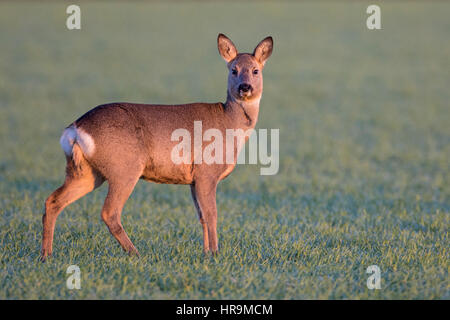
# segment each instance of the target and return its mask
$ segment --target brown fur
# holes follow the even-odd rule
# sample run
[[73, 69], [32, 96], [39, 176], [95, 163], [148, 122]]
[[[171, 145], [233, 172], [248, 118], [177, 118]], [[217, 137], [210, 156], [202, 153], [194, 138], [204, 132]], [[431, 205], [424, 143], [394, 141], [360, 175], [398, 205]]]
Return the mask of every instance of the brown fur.
[[[54, 229], [57, 216], [68, 205], [98, 187], [107, 179], [109, 188], [101, 214], [102, 219], [124, 250], [130, 253], [138, 253], [122, 227], [120, 220], [122, 209], [139, 179], [160, 183], [181, 184], [190, 184], [192, 196], [204, 233], [204, 251], [218, 252], [218, 245], [216, 227], [217, 221], [216, 198], [217, 183], [231, 173], [236, 164], [194, 164], [174, 164], [171, 160], [171, 149], [180, 142], [171, 141], [171, 135], [174, 130], [185, 127], [193, 135], [194, 121], [202, 121], [203, 132], [210, 128], [215, 128], [224, 133], [226, 129], [252, 129], [256, 125], [262, 91], [262, 76], [261, 71], [272, 50], [272, 38], [268, 37], [257, 46], [253, 54], [239, 54], [231, 41], [220, 33], [218, 40], [219, 53], [227, 61], [229, 70], [227, 97], [226, 103], [197, 103], [182, 105], [155, 105], [124, 103], [115, 103], [99, 106], [89, 111], [73, 123], [70, 128], [81, 130], [89, 135], [95, 143], [95, 151], [90, 155], [83, 152], [82, 143], [74, 138], [71, 155], [67, 157], [66, 179], [63, 185], [51, 194], [46, 201], [43, 225], [42, 260], [51, 254]], [[240, 88], [240, 84], [249, 84], [252, 89], [244, 93]], [[235, 145], [235, 163], [238, 152]], [[258, 68], [259, 74], [253, 73]]]

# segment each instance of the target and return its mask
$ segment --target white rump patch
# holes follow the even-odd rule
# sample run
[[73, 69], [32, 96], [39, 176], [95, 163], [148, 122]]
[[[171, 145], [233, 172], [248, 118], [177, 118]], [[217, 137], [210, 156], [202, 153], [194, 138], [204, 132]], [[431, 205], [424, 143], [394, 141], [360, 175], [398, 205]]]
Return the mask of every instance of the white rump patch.
[[95, 150], [95, 144], [93, 138], [87, 133], [83, 129], [74, 127], [75, 126], [70, 126], [69, 128], [65, 129], [60, 139], [60, 143], [63, 150], [66, 155], [72, 156], [72, 152], [73, 146], [76, 142], [79, 145], [85, 156], [92, 156]]
[[92, 156], [95, 150], [95, 144], [93, 139], [90, 135], [80, 128], [76, 129], [77, 134], [77, 138], [76, 142], [78, 143], [82, 150], [84, 155], [90, 157], [88, 156]]

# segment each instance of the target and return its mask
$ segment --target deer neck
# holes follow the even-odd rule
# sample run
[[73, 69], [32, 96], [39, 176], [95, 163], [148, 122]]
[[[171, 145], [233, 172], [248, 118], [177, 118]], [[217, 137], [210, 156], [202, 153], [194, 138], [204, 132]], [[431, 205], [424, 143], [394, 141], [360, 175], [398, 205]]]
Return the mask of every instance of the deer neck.
[[250, 101], [246, 101], [238, 100], [233, 97], [228, 93], [227, 98], [225, 105], [225, 109], [229, 112], [234, 123], [237, 127], [244, 128], [254, 128], [258, 119], [259, 110], [260, 98], [256, 98]]

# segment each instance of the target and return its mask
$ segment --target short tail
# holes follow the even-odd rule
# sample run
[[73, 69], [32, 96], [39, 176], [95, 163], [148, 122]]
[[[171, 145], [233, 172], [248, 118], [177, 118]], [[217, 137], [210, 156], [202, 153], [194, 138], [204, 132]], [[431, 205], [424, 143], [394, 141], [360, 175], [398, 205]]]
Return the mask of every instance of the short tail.
[[67, 157], [71, 158], [73, 160], [75, 167], [80, 167], [85, 160], [85, 151], [91, 151], [88, 147], [93, 147], [93, 142], [88, 141], [91, 145], [87, 144], [86, 141], [88, 139], [93, 140], [85, 132], [75, 127], [75, 125], [72, 125], [65, 129], [60, 139], [60, 143], [63, 150]]

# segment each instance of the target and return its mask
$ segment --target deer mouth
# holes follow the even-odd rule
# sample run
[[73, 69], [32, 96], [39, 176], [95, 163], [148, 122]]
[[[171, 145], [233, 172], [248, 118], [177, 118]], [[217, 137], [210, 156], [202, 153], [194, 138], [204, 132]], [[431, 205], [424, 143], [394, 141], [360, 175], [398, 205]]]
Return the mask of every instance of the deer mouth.
[[239, 97], [243, 99], [246, 99], [251, 97], [252, 95], [252, 91], [250, 90], [246, 91], [242, 90], [239, 90]]
[[247, 83], [241, 83], [238, 88], [238, 91], [240, 98], [244, 99], [249, 98], [252, 94], [253, 89], [251, 85]]

